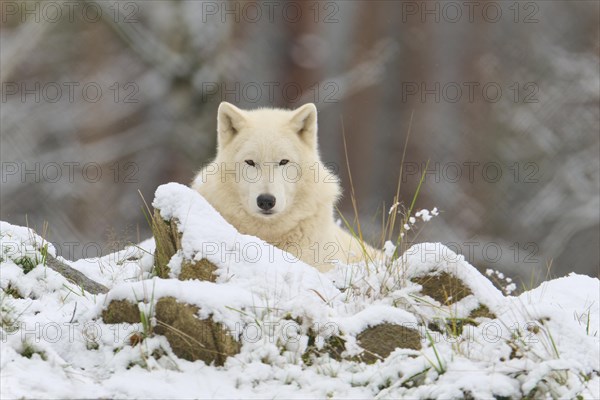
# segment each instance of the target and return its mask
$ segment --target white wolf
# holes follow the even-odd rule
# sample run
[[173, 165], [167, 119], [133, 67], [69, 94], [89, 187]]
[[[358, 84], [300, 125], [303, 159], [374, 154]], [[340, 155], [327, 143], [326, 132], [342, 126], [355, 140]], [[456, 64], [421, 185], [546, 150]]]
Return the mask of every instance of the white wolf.
[[336, 260], [346, 263], [356, 262], [367, 257], [374, 257], [378, 252], [366, 244], [362, 244], [334, 222], [334, 207], [341, 193], [338, 178], [324, 166], [320, 159], [317, 141], [317, 111], [314, 104], [307, 104], [295, 110], [271, 109], [242, 110], [226, 102], [221, 102], [218, 111], [218, 145], [216, 159], [200, 171], [191, 186], [205, 197], [222, 216], [242, 233], [252, 235], [291, 253], [305, 262], [323, 271], [330, 269]]

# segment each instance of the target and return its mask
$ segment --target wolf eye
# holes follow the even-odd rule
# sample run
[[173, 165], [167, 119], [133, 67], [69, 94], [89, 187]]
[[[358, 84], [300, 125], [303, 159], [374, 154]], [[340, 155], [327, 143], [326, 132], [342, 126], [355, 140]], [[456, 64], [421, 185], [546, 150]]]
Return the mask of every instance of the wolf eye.
[[279, 165], [281, 166], [285, 165], [289, 163], [289, 160], [285, 159], [284, 159], [280, 161]]
[[246, 161], [244, 162], [250, 166], [255, 166], [255, 164], [253, 160], [244, 160]]

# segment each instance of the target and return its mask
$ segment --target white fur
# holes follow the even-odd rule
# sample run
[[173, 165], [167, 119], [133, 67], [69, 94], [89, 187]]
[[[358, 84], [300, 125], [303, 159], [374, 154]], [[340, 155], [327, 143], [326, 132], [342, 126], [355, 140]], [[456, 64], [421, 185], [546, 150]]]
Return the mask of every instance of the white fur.
[[[218, 110], [218, 146], [216, 159], [200, 171], [191, 186], [205, 197], [222, 216], [242, 233], [256, 236], [292, 254], [323, 271], [330, 269], [334, 260], [350, 263], [365, 259], [363, 248], [350, 234], [336, 225], [334, 218], [334, 206], [341, 194], [338, 178], [327, 169], [320, 160], [317, 142], [317, 111], [314, 104], [307, 104], [295, 110], [269, 109], [243, 110], [223, 101]], [[261, 194], [269, 194], [277, 198], [271, 214], [265, 215], [257, 204], [257, 197]], [[365, 243], [365, 248], [370, 257], [375, 256], [375, 251]], [[289, 160], [288, 165], [280, 166], [281, 160]], [[255, 166], [247, 165], [246, 160], [254, 161]]]

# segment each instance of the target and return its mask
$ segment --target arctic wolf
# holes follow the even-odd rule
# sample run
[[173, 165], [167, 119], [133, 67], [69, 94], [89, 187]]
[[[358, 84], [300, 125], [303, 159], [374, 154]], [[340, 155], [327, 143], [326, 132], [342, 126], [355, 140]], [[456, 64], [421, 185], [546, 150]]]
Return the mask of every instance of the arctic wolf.
[[334, 207], [341, 193], [338, 178], [322, 164], [319, 154], [317, 140], [317, 111], [314, 104], [307, 104], [295, 110], [270, 109], [243, 110], [223, 101], [218, 108], [218, 123], [217, 154], [215, 160], [199, 172], [192, 185], [230, 223], [242, 233], [255, 236], [290, 253], [322, 271], [330, 269], [337, 260], [346, 263], [356, 262], [375, 255], [377, 251], [365, 244], [361, 244], [351, 235], [335, 223]]

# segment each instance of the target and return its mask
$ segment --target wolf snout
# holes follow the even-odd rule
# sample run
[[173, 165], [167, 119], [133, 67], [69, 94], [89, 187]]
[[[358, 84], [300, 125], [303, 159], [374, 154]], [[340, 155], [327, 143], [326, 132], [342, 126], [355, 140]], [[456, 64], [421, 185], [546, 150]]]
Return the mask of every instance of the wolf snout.
[[275, 206], [276, 202], [276, 198], [273, 196], [269, 194], [262, 194], [257, 197], [257, 204], [260, 209], [265, 211], [269, 211], [270, 210]]

